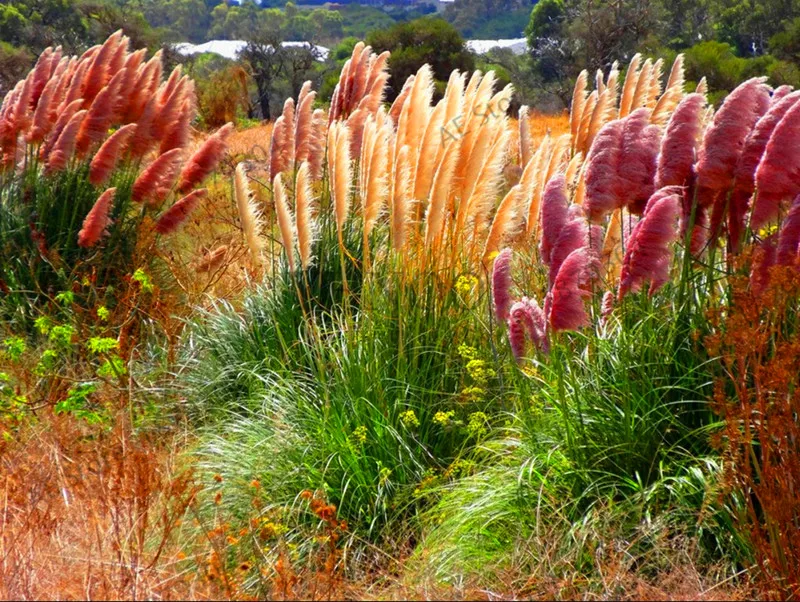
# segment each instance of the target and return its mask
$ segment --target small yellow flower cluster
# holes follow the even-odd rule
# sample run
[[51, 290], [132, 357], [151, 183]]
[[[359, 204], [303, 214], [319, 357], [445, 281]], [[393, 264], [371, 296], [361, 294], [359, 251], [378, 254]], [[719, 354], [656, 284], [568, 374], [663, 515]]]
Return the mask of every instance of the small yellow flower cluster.
[[409, 410], [402, 412], [399, 417], [403, 425], [408, 428], [416, 428], [420, 426], [420, 423], [413, 409], [409, 409]]
[[482, 398], [485, 392], [483, 388], [476, 386], [470, 386], [472, 387], [467, 387], [462, 390], [462, 396], [468, 399], [475, 400]]
[[458, 277], [455, 286], [456, 293], [463, 298], [467, 298], [478, 283], [478, 278], [470, 274], [465, 274]]
[[367, 427], [362, 425], [355, 428], [349, 439], [352, 444], [359, 447], [365, 445], [367, 438]]
[[478, 358], [478, 352], [476, 348], [462, 343], [458, 346], [457, 350], [458, 354], [465, 360], [470, 361]]
[[457, 459], [448, 467], [444, 474], [445, 478], [458, 478], [467, 476], [473, 473], [475, 466], [475, 462], [471, 460]]
[[468, 420], [467, 429], [470, 435], [478, 437], [485, 435], [487, 432], [486, 426], [488, 422], [488, 416], [483, 412], [477, 411], [479, 412], [474, 412], [469, 415]]
[[390, 469], [386, 467], [381, 467], [379, 474], [379, 485], [381, 486], [385, 485], [392, 473]]
[[442, 426], [447, 426], [453, 419], [455, 415], [455, 411], [449, 410], [451, 411], [438, 411], [433, 418], [434, 422]]
[[466, 367], [469, 375], [475, 382], [478, 386], [486, 385], [490, 379], [495, 377], [496, 373], [493, 369], [488, 367], [486, 360], [474, 359], [468, 362]]
[[774, 234], [778, 231], [778, 227], [777, 223], [773, 223], [761, 229], [758, 232], [758, 236], [763, 239], [768, 237]]
[[436, 473], [435, 469], [429, 469], [424, 474], [422, 479], [412, 493], [414, 497], [419, 497], [425, 495], [429, 489], [436, 485], [439, 479]]

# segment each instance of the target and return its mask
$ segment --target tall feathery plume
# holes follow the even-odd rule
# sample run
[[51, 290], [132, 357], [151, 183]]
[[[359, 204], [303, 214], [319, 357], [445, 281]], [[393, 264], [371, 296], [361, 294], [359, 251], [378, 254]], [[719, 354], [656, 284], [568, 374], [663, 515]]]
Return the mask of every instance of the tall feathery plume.
[[670, 245], [678, 238], [677, 222], [681, 212], [681, 191], [679, 187], [666, 187], [655, 192], [648, 202], [644, 215], [635, 227], [628, 244], [623, 262], [618, 295], [620, 300], [629, 292], [637, 292], [646, 279], [650, 281], [649, 295], [653, 295], [669, 278], [669, 270], [673, 253]]
[[583, 113], [580, 120], [577, 136], [577, 141], [575, 145], [575, 152], [580, 151], [585, 152], [589, 145], [587, 142], [591, 120], [599, 99], [599, 93], [595, 90], [589, 95], [583, 108]]
[[548, 133], [543, 139], [528, 165], [523, 172], [520, 181], [525, 189], [525, 196], [527, 205], [526, 212], [526, 226], [525, 231], [526, 235], [531, 235], [538, 230], [540, 225], [539, 221], [542, 196], [546, 181], [546, 160], [553, 147]]
[[293, 98], [287, 98], [284, 103], [282, 116], [285, 122], [285, 139], [283, 148], [286, 158], [286, 169], [292, 168], [295, 155], [295, 107]]
[[177, 177], [183, 154], [183, 149], [174, 149], [159, 156], [146, 168], [140, 174], [133, 185], [131, 197], [134, 202], [142, 202], [146, 201], [151, 204], [156, 205], [165, 199], [172, 187]]
[[350, 191], [352, 179], [352, 169], [350, 155], [350, 148], [349, 131], [345, 123], [333, 123], [329, 128], [328, 153], [328, 165], [332, 166], [331, 177], [331, 189], [338, 235], [341, 243], [344, 241], [342, 237], [344, 225], [350, 210]]
[[579, 74], [574, 87], [570, 111], [570, 130], [573, 152], [577, 152], [577, 143], [580, 127], [580, 123], [587, 97], [586, 87], [587, 89], [588, 72], [584, 70]]
[[549, 344], [547, 336], [545, 315], [535, 300], [524, 297], [519, 301], [515, 302], [511, 308], [508, 321], [509, 331], [509, 342], [515, 359], [519, 362], [524, 358], [526, 343], [526, 336], [530, 337], [537, 350], [545, 354], [549, 353]]
[[519, 232], [522, 225], [522, 214], [520, 210], [523, 203], [523, 188], [518, 184], [510, 189], [499, 205], [491, 224], [482, 253], [482, 261], [487, 262], [493, 253], [499, 250], [500, 246], [506, 241], [512, 240]]
[[[478, 177], [471, 194], [466, 204], [466, 224], [473, 223], [473, 240], [479, 231], [486, 226], [491, 209], [494, 205], [503, 183], [503, 168], [505, 164], [508, 151], [508, 142], [511, 132], [505, 127], [493, 144], [488, 153], [482, 167], [478, 173]], [[464, 232], [456, 232], [456, 235], [464, 235]]]
[[799, 252], [800, 248], [800, 194], [795, 199], [785, 219], [783, 220], [779, 234], [776, 255], [776, 263], [779, 265], [791, 266], [796, 264], [800, 258]]
[[753, 230], [758, 230], [778, 217], [783, 203], [792, 199], [800, 192], [800, 151], [797, 146], [800, 139], [800, 102], [795, 102], [775, 127], [756, 171], [756, 194], [749, 223]]
[[657, 159], [661, 137], [661, 131], [659, 127], [649, 123], [650, 109], [643, 108], [632, 111], [624, 121], [622, 140], [622, 154], [618, 169], [619, 198], [626, 203], [630, 213], [641, 214], [648, 200], [654, 191], [653, 183], [657, 165]]
[[23, 82], [13, 110], [13, 124], [11, 134], [15, 140], [18, 133], [27, 130], [30, 125], [32, 120], [31, 109], [31, 103], [33, 92], [34, 73], [30, 73]]
[[90, 65], [88, 61], [79, 61], [69, 80], [69, 84], [67, 88], [63, 99], [59, 107], [59, 111], [64, 107], [70, 104], [80, 98], [82, 101], [80, 109], [83, 107], [83, 89], [86, 82], [86, 73]]
[[565, 178], [562, 174], [558, 174], [548, 181], [543, 194], [541, 206], [541, 237], [539, 250], [541, 261], [546, 265], [550, 265], [552, 251], [560, 233], [566, 224], [569, 218], [568, 212], [569, 206], [567, 195]]
[[661, 125], [665, 123], [674, 109], [679, 105], [684, 93], [685, 78], [684, 67], [684, 55], [679, 53], [674, 62], [666, 86], [665, 90], [654, 107], [651, 117], [651, 122]]
[[389, 116], [396, 125], [399, 123], [399, 118], [414, 84], [415, 76], [411, 75], [405, 82], [403, 87], [393, 103], [392, 104], [389, 111]]
[[137, 76], [132, 93], [124, 110], [123, 120], [131, 122], [138, 121], [142, 115], [148, 103], [152, 102], [154, 106], [154, 113], [158, 104], [158, 99], [155, 93], [160, 81], [162, 73], [162, 65], [161, 61], [162, 51], [158, 50], [151, 59], [138, 68]]
[[412, 193], [413, 198], [424, 201], [429, 195], [435, 169], [437, 165], [437, 160], [443, 141], [442, 127], [444, 123], [446, 108], [446, 99], [442, 99], [430, 113], [426, 127], [418, 148]]
[[[390, 179], [389, 148], [392, 126], [388, 121], [381, 127], [377, 126], [373, 118], [372, 122], [374, 129], [374, 144], [368, 157], [369, 163], [368, 179], [364, 184], [362, 191], [364, 240], [367, 239], [384, 208], [389, 195]], [[365, 166], [362, 161], [362, 170]]]
[[653, 65], [650, 74], [649, 86], [647, 90], [644, 105], [649, 108], [654, 108], [657, 100], [662, 90], [661, 85], [661, 81], [663, 74], [663, 58], [659, 58]]
[[518, 114], [519, 128], [519, 164], [524, 168], [530, 159], [533, 153], [533, 146], [531, 136], [529, 118], [529, 108], [526, 104], [520, 107]]
[[207, 197], [207, 189], [198, 189], [193, 191], [176, 202], [166, 211], [159, 218], [155, 226], [155, 231], [161, 235], [168, 235], [176, 231], [188, 218], [203, 198]]
[[121, 154], [124, 150], [125, 146], [130, 138], [133, 134], [136, 128], [136, 124], [128, 124], [119, 129], [106, 140], [95, 155], [90, 164], [89, 179], [90, 183], [96, 186], [100, 185], [106, 181], [114, 169]]
[[506, 322], [509, 317], [509, 312], [511, 305], [511, 288], [513, 284], [511, 273], [511, 262], [513, 254], [511, 248], [504, 248], [497, 256], [494, 261], [492, 273], [492, 296], [494, 312], [497, 319], [500, 323]]
[[604, 276], [607, 286], [614, 286], [619, 279], [623, 258], [623, 242], [627, 242], [638, 218], [625, 212], [621, 209], [617, 209], [611, 215], [604, 239], [600, 256], [600, 265], [605, 271]]
[[60, 49], [57, 57], [53, 51], [52, 47], [47, 47], [40, 55], [34, 67], [31, 72], [32, 79], [31, 84], [31, 104], [35, 107], [52, 73], [53, 59], [60, 60]]
[[78, 245], [85, 248], [93, 246], [99, 242], [107, 233], [107, 229], [111, 222], [109, 215], [111, 210], [116, 192], [116, 188], [110, 188], [101, 194], [84, 220], [82, 228], [78, 235]]
[[613, 119], [616, 109], [615, 105], [616, 99], [616, 91], [610, 88], [606, 88], [604, 92], [600, 95], [590, 118], [585, 139], [578, 150], [585, 154], [588, 150], [601, 127]]
[[640, 108], [647, 106], [647, 102], [650, 93], [651, 79], [654, 67], [653, 60], [648, 58], [645, 61], [639, 73], [635, 89], [634, 89], [629, 110], [631, 113]]
[[622, 156], [622, 148], [624, 120], [620, 119], [608, 123], [601, 129], [593, 143], [586, 160], [587, 164], [585, 175], [586, 195], [584, 203], [584, 210], [591, 221], [598, 222], [608, 213], [618, 208], [621, 204], [618, 194], [619, 187], [618, 180], [618, 171]]
[[265, 246], [265, 242], [261, 235], [263, 226], [261, 215], [253, 201], [244, 164], [240, 162], [235, 169], [234, 180], [234, 195], [244, 237], [254, 265], [258, 268], [263, 265], [263, 250]]
[[86, 73], [84, 87], [81, 95], [84, 99], [84, 108], [88, 108], [100, 91], [107, 83], [110, 77], [108, 68], [110, 59], [117, 47], [122, 37], [122, 30], [117, 30], [107, 39], [93, 56], [90, 67]]
[[715, 116], [712, 124], [706, 131], [698, 153], [698, 158], [696, 167], [698, 191], [698, 202], [704, 206], [708, 206], [717, 191], [727, 191], [732, 187], [737, 164], [745, 145], [746, 139], [758, 120], [769, 108], [769, 89], [764, 83], [764, 78], [753, 78], [737, 87], [726, 99]]
[[39, 155], [40, 159], [46, 162], [51, 152], [64, 129], [72, 118], [82, 105], [82, 99], [79, 98], [74, 101], [62, 109], [56, 121], [54, 126], [47, 136], [44, 142], [40, 148]]
[[578, 330], [588, 325], [589, 321], [584, 301], [591, 294], [583, 288], [592, 278], [591, 257], [589, 252], [585, 247], [574, 251], [567, 257], [561, 265], [550, 293], [547, 316], [551, 327], [553, 331]]
[[734, 190], [730, 196], [728, 218], [728, 231], [731, 251], [738, 252], [742, 242], [749, 201], [755, 189], [755, 174], [770, 139], [776, 127], [786, 114], [800, 99], [800, 91], [776, 95], [777, 91], [773, 94], [770, 108], [758, 121], [748, 136], [734, 173]]
[[620, 101], [619, 115], [620, 119], [625, 117], [632, 111], [633, 100], [639, 78], [639, 66], [641, 62], [641, 56], [638, 52], [631, 60], [627, 71]]
[[681, 100], [668, 122], [659, 153], [656, 174], [655, 185], [658, 189], [667, 186], [686, 186], [692, 179], [696, 151], [702, 132], [702, 115], [706, 102], [704, 95], [692, 93]]
[[323, 174], [323, 167], [325, 155], [325, 147], [327, 136], [327, 120], [324, 112], [321, 108], [314, 111], [312, 118], [312, 135], [309, 144], [309, 156], [310, 172], [312, 179], [317, 180], [321, 179]]
[[52, 78], [45, 86], [40, 96], [33, 115], [31, 128], [26, 135], [26, 141], [31, 144], [41, 143], [54, 125], [57, 118], [57, 102], [55, 102], [55, 96], [60, 83], [59, 78]]
[[425, 216], [425, 243], [428, 248], [432, 248], [444, 231], [446, 206], [454, 174], [460, 146], [460, 140], [451, 140], [446, 145], [446, 150], [434, 176], [429, 204]]
[[108, 84], [102, 88], [89, 107], [86, 117], [83, 121], [76, 143], [76, 151], [79, 156], [83, 156], [88, 150], [91, 145], [99, 142], [106, 136], [113, 119], [117, 101], [118, 88], [125, 71], [117, 73]]
[[[307, 90], [305, 94], [301, 91], [302, 98], [299, 97], [296, 114], [295, 129], [295, 160], [298, 165], [303, 162], [308, 160], [314, 134], [313, 127], [313, 105], [316, 95], [313, 91]], [[310, 81], [305, 83], [310, 85]]]
[[177, 117], [166, 129], [162, 138], [159, 150], [160, 154], [176, 148], [185, 148], [188, 144], [190, 136], [190, 123], [193, 116], [192, 101], [187, 98], [182, 105]]
[[402, 249], [406, 241], [406, 232], [410, 214], [411, 205], [410, 192], [410, 149], [407, 145], [403, 145], [397, 155], [394, 168], [391, 204], [391, 243], [394, 250], [398, 251]]
[[287, 258], [288, 265], [290, 272], [294, 273], [295, 269], [295, 247], [296, 233], [294, 227], [294, 221], [286, 197], [281, 175], [280, 173], [275, 176], [273, 183], [273, 196], [275, 205], [277, 220], [282, 242]]
[[178, 192], [183, 194], [201, 182], [214, 170], [226, 151], [227, 147], [227, 139], [233, 130], [233, 123], [227, 123], [210, 136], [206, 140], [193, 154], [186, 163], [180, 175]]
[[182, 108], [187, 95], [189, 83], [187, 78], [185, 77], [180, 79], [170, 94], [164, 100], [164, 92], [163, 88], [169, 84], [164, 84], [161, 92], [155, 105], [156, 109], [151, 128], [152, 136], [157, 140], [163, 140], [167, 132], [175, 121], [179, 119]]
[[289, 159], [286, 154], [288, 149], [288, 131], [289, 125], [286, 121], [283, 114], [276, 119], [272, 131], [270, 150], [270, 179], [273, 180], [276, 175], [286, 170], [288, 166]]
[[73, 114], [59, 135], [57, 140], [51, 150], [46, 157], [46, 173], [63, 170], [74, 153], [76, 139], [80, 128], [87, 112], [86, 110], [80, 110]]
[[307, 270], [311, 265], [313, 260], [312, 249], [316, 236], [316, 225], [313, 214], [313, 207], [314, 201], [311, 186], [310, 164], [304, 161], [300, 165], [297, 174], [295, 188], [296, 201], [295, 206], [295, 212], [297, 239], [302, 270]]
[[[582, 213], [580, 205], [570, 205], [567, 220], [559, 232], [549, 257], [549, 286], [553, 286], [557, 275], [565, 259], [575, 250], [586, 247], [592, 242], [597, 246], [601, 243], [599, 230], [594, 231], [595, 239], [590, 242], [589, 227]], [[601, 252], [595, 249], [590, 249], [598, 260]], [[594, 227], [600, 230], [600, 225]]]

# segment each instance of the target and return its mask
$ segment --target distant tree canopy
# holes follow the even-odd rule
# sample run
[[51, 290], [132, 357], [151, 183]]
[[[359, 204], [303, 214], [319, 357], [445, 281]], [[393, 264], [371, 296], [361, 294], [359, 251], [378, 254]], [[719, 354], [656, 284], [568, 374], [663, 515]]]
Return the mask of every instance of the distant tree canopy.
[[406, 79], [426, 63], [431, 65], [435, 78], [440, 82], [446, 82], [453, 69], [472, 71], [475, 65], [474, 57], [466, 48], [465, 41], [454, 27], [442, 19], [426, 17], [405, 23], [398, 24], [386, 30], [372, 32], [367, 38], [367, 42], [378, 52], [388, 50], [392, 53], [389, 63], [391, 73], [389, 99], [394, 99], [401, 90]]

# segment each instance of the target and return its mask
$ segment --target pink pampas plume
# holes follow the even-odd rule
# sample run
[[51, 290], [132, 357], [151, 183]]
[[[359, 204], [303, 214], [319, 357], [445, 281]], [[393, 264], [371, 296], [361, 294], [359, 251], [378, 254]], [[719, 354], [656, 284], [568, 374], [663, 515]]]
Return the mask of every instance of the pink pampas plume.
[[695, 92], [686, 96], [678, 105], [669, 121], [662, 141], [657, 163], [655, 186], [661, 188], [674, 185], [685, 186], [691, 182], [696, 151], [702, 131], [702, 118], [705, 108], [706, 100], [704, 96]]
[[[769, 109], [769, 89], [764, 83], [764, 78], [753, 78], [743, 83], [729, 94], [715, 115], [713, 122], [706, 131], [699, 150], [696, 168], [698, 188], [711, 191], [728, 190], [732, 186], [737, 165], [748, 136], [758, 120]], [[710, 203], [699, 200], [704, 206]]]
[[207, 196], [207, 189], [198, 189], [193, 191], [176, 202], [165, 212], [161, 216], [158, 220], [155, 226], [155, 231], [162, 235], [167, 235], [176, 231], [186, 220], [195, 209], [201, 200]]
[[545, 354], [549, 353], [549, 342], [547, 338], [545, 315], [535, 300], [524, 297], [521, 301], [515, 302], [511, 309], [508, 321], [509, 327], [509, 340], [513, 355], [518, 362], [524, 357], [526, 344], [526, 335], [530, 338], [537, 350]]
[[644, 215], [634, 229], [629, 241], [623, 261], [618, 296], [620, 300], [629, 292], [637, 292], [646, 279], [650, 281], [649, 295], [653, 294], [668, 280], [669, 269], [673, 254], [670, 245], [678, 238], [677, 221], [681, 214], [681, 189], [677, 187], [667, 187], [656, 191], [648, 202]]
[[54, 53], [52, 48], [48, 47], [41, 54], [31, 72], [32, 77], [31, 100], [31, 105], [36, 106], [41, 95], [46, 85], [50, 79], [53, 69], [60, 59], [61, 52], [59, 48], [58, 55]]
[[569, 219], [569, 201], [567, 197], [565, 176], [560, 173], [553, 176], [547, 183], [544, 190], [541, 203], [541, 238], [539, 250], [542, 262], [549, 266], [551, 259], [551, 253], [561, 231]]
[[183, 149], [174, 149], [157, 157], [139, 176], [134, 183], [132, 189], [132, 200], [136, 202], [148, 201], [152, 204], [158, 204], [166, 198], [176, 179], [182, 158]]
[[160, 154], [176, 148], [181, 148], [186, 147], [189, 141], [190, 127], [190, 123], [192, 116], [192, 104], [190, 100], [185, 100], [178, 114], [178, 117], [167, 127], [158, 150]]
[[109, 63], [122, 37], [122, 31], [118, 30], [112, 34], [94, 54], [91, 60], [91, 64], [85, 76], [85, 80], [81, 96], [84, 98], [84, 108], [88, 108], [100, 91], [107, 83], [110, 77], [109, 70]]
[[649, 123], [650, 109], [642, 108], [634, 111], [623, 120], [622, 149], [618, 170], [618, 191], [619, 203], [627, 205], [630, 213], [641, 214], [654, 190], [653, 182], [655, 177], [661, 134], [660, 128]]
[[48, 135], [43, 145], [40, 147], [39, 156], [41, 160], [45, 161], [55, 145], [63, 130], [74, 115], [78, 111], [82, 105], [82, 99], [77, 99], [62, 109], [60, 109], [60, 113], [54, 126]]
[[751, 290], [757, 294], [761, 293], [768, 286], [770, 278], [770, 270], [776, 264], [777, 254], [777, 236], [773, 234], [760, 242], [756, 247], [753, 257], [750, 276], [750, 284]]
[[782, 203], [796, 197], [800, 190], [800, 102], [795, 102], [775, 127], [756, 171], [756, 193], [753, 203], [750, 224], [751, 228], [756, 231], [777, 218], [780, 212]]
[[99, 242], [107, 233], [107, 227], [111, 224], [110, 213], [117, 188], [110, 188], [101, 194], [84, 220], [82, 228], [78, 235], [78, 245], [85, 248], [93, 246]]
[[492, 289], [493, 303], [495, 314], [499, 322], [505, 322], [509, 316], [509, 310], [511, 303], [511, 287], [513, 283], [511, 276], [511, 267], [512, 251], [509, 247], [501, 251], [495, 259], [492, 274]]
[[771, 104], [773, 105], [787, 95], [793, 91], [792, 86], [788, 85], [781, 85], [773, 91], [771, 98]]
[[83, 156], [92, 144], [96, 143], [103, 139], [107, 134], [117, 108], [119, 83], [125, 74], [125, 70], [117, 73], [112, 79], [97, 95], [95, 99], [91, 104], [81, 127], [76, 145], [76, 151], [79, 156]]
[[74, 153], [76, 139], [80, 128], [87, 112], [86, 110], [80, 110], [75, 113], [65, 125], [53, 147], [46, 157], [46, 164], [45, 173], [63, 170]]
[[606, 291], [603, 296], [601, 304], [601, 321], [605, 324], [608, 320], [613, 312], [615, 301], [615, 294], [611, 291]]
[[776, 257], [776, 263], [780, 265], [794, 265], [798, 258], [798, 247], [800, 247], [800, 194], [795, 199], [789, 212], [782, 223], [778, 239]]
[[[561, 266], [567, 257], [575, 250], [586, 247], [595, 258], [599, 258], [599, 254], [588, 249], [589, 239], [589, 227], [583, 216], [571, 210], [569, 219], [562, 228], [554, 245], [550, 257], [549, 270], [549, 287], [553, 287]], [[579, 210], [579, 206], [574, 207]]]
[[567, 257], [561, 265], [550, 294], [550, 298], [546, 305], [550, 326], [554, 331], [577, 330], [588, 325], [589, 321], [585, 308], [584, 299], [591, 294], [583, 288], [592, 279], [591, 266], [591, 255], [585, 247], [574, 251]]
[[142, 157], [148, 152], [155, 142], [155, 137], [153, 134], [153, 126], [156, 108], [156, 101], [154, 97], [145, 106], [141, 114], [135, 123], [136, 127], [135, 131], [130, 142], [130, 151], [132, 156], [137, 158]]
[[30, 110], [33, 88], [33, 74], [31, 72], [23, 82], [11, 115], [11, 121], [12, 127], [10, 133], [10, 137], [16, 138], [18, 133], [27, 129], [31, 123], [32, 117]]
[[227, 123], [205, 141], [189, 159], [181, 172], [178, 192], [185, 193], [204, 179], [215, 169], [218, 163], [225, 153], [227, 148], [227, 138], [233, 130], [233, 123]]
[[599, 222], [608, 213], [620, 207], [620, 200], [618, 196], [618, 177], [617, 173], [622, 153], [622, 136], [624, 124], [622, 120], [614, 120], [602, 127], [592, 143], [587, 159], [587, 164], [585, 180], [586, 186], [584, 205], [584, 211], [592, 222]]
[[55, 98], [60, 82], [58, 78], [53, 78], [44, 87], [33, 115], [32, 125], [26, 136], [27, 142], [31, 144], [37, 144], [43, 141], [45, 137], [53, 127], [57, 118], [57, 102], [55, 102]]
[[95, 155], [90, 165], [89, 180], [93, 185], [98, 186], [106, 181], [115, 167], [119, 157], [128, 141], [133, 134], [136, 127], [135, 124], [129, 124], [119, 129], [106, 140]]

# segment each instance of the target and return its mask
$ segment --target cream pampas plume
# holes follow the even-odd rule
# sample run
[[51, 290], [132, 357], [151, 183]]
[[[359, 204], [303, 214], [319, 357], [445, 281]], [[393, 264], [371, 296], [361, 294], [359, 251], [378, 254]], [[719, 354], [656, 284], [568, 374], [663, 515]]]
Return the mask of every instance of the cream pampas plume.
[[309, 156], [310, 174], [313, 180], [321, 180], [323, 173], [323, 167], [325, 156], [325, 148], [327, 136], [327, 119], [322, 109], [318, 109], [314, 111], [312, 118], [312, 135], [309, 144]]
[[284, 103], [282, 114], [285, 124], [285, 137], [282, 150], [286, 157], [286, 165], [285, 169], [292, 168], [295, 154], [295, 107], [293, 98], [287, 98]]
[[339, 240], [343, 245], [343, 228], [350, 209], [350, 190], [352, 179], [352, 169], [349, 151], [350, 147], [349, 132], [346, 124], [335, 122], [329, 126], [328, 139], [328, 162], [331, 181], [331, 191]]
[[74, 153], [76, 139], [80, 128], [87, 112], [86, 110], [80, 110], [73, 114], [61, 132], [52, 149], [46, 157], [46, 173], [63, 170]]
[[[298, 104], [296, 113], [295, 130], [295, 160], [298, 165], [303, 162], [308, 160], [314, 134], [313, 127], [313, 103], [316, 97], [316, 93], [307, 89], [305, 83], [298, 100]], [[305, 82], [310, 85], [311, 82]]]
[[693, 168], [696, 151], [702, 132], [702, 115], [706, 102], [704, 95], [694, 93], [686, 96], [678, 105], [668, 123], [662, 142], [658, 159], [655, 184], [657, 188], [674, 185], [685, 186], [690, 183], [693, 176]]
[[[714, 191], [726, 191], [732, 187], [736, 167], [748, 136], [758, 120], [769, 108], [769, 89], [764, 83], [764, 78], [753, 78], [737, 87], [726, 99], [714, 117], [713, 123], [706, 131], [700, 148], [696, 167], [698, 188]], [[708, 205], [709, 196], [704, 196], [698, 200], [703, 205]]]
[[429, 195], [434, 173], [444, 137], [442, 132], [447, 108], [446, 99], [442, 99], [430, 113], [423, 137], [418, 148], [412, 193], [413, 198], [423, 201], [427, 199]]
[[429, 249], [438, 241], [444, 229], [445, 219], [445, 210], [454, 173], [460, 147], [460, 140], [452, 140], [447, 143], [442, 160], [435, 173], [432, 188], [430, 200], [425, 217], [425, 244]]
[[314, 202], [311, 186], [311, 179], [309, 162], [302, 162], [297, 173], [295, 188], [296, 201], [295, 205], [296, 215], [295, 214], [298, 246], [301, 264], [304, 270], [308, 269], [313, 261], [312, 248], [316, 235], [316, 225], [313, 214], [313, 206]]
[[636, 292], [646, 280], [650, 281], [649, 295], [651, 295], [667, 282], [673, 253], [670, 245], [678, 238], [677, 222], [681, 212], [681, 191], [679, 187], [667, 187], [659, 190], [650, 198], [643, 216], [632, 232], [623, 261], [618, 294], [620, 300], [629, 292]]
[[631, 60], [627, 71], [620, 101], [619, 116], [621, 118], [625, 117], [632, 111], [633, 100], [639, 78], [639, 67], [641, 60], [641, 55], [637, 53]]
[[573, 153], [577, 150], [577, 143], [580, 130], [580, 123], [587, 98], [587, 94], [586, 90], [587, 86], [588, 74], [584, 69], [579, 75], [576, 81], [573, 93], [570, 111], [570, 129]]
[[654, 66], [652, 59], [647, 58], [645, 61], [639, 73], [629, 109], [631, 113], [639, 108], [646, 107], [650, 92], [651, 78], [653, 72]]
[[234, 193], [243, 234], [253, 262], [255, 266], [260, 267], [263, 263], [263, 251], [265, 243], [261, 235], [263, 226], [261, 216], [253, 201], [244, 164], [240, 162], [235, 169], [234, 182]]
[[201, 182], [214, 170], [226, 151], [227, 147], [227, 139], [233, 130], [233, 123], [227, 123], [208, 138], [193, 154], [186, 163], [181, 173], [178, 188], [178, 192], [183, 194]]
[[275, 205], [277, 220], [282, 242], [287, 258], [288, 266], [291, 273], [295, 272], [295, 245], [296, 235], [294, 227], [294, 220], [287, 202], [286, 196], [281, 175], [280, 173], [275, 176], [273, 183], [273, 197]]
[[529, 118], [529, 108], [526, 104], [520, 107], [518, 115], [519, 125], [519, 163], [524, 169], [533, 154], [533, 146], [531, 138]]
[[757, 191], [754, 200], [749, 226], [756, 231], [776, 219], [779, 215], [783, 204], [797, 196], [800, 191], [800, 148], [797, 144], [800, 140], [800, 102], [795, 102], [774, 129], [757, 169], [755, 179]]
[[674, 109], [675, 109], [683, 97], [685, 81], [684, 64], [684, 55], [679, 53], [674, 62], [667, 83], [665, 90], [663, 94], [655, 105], [651, 118], [651, 122], [661, 125], [665, 123]]
[[82, 228], [78, 235], [78, 244], [82, 247], [90, 247], [95, 245], [107, 234], [106, 230], [111, 223], [110, 214], [116, 192], [116, 188], [110, 188], [101, 194], [84, 220]]
[[393, 186], [391, 202], [391, 241], [393, 249], [397, 251], [402, 249], [406, 240], [406, 231], [410, 213], [410, 150], [408, 145], [403, 145], [398, 152], [395, 163], [393, 178]]
[[509, 316], [509, 312], [511, 305], [511, 288], [513, 284], [511, 273], [511, 262], [513, 254], [511, 248], [504, 248], [497, 256], [494, 261], [492, 273], [492, 292], [493, 306], [496, 318], [501, 323], [507, 322]]
[[383, 126], [379, 126], [373, 118], [369, 122], [372, 140], [369, 155], [362, 157], [361, 170], [368, 175], [363, 182], [361, 191], [364, 238], [366, 242], [388, 199], [390, 182], [389, 147], [392, 130], [391, 122], [386, 121]]
[[288, 149], [288, 133], [289, 125], [282, 114], [276, 120], [273, 127], [270, 148], [270, 180], [274, 179], [275, 175], [286, 170], [290, 159], [287, 155]]
[[105, 182], [111, 174], [115, 167], [119, 157], [128, 141], [133, 134], [136, 127], [135, 124], [129, 124], [119, 129], [106, 140], [95, 155], [90, 165], [89, 178], [90, 183], [97, 186]]
[[508, 151], [508, 142], [511, 132], [504, 128], [490, 149], [480, 170], [474, 187], [466, 205], [466, 210], [463, 215], [465, 219], [458, 225], [456, 235], [465, 235], [461, 230], [461, 225], [472, 224], [474, 234], [487, 223], [489, 212], [496, 202], [497, 196], [503, 180], [503, 168], [505, 164]]
[[187, 220], [190, 215], [196, 208], [200, 201], [207, 196], [207, 189], [198, 189], [193, 191], [176, 202], [166, 211], [159, 218], [155, 226], [155, 231], [162, 235], [167, 235], [174, 232]]
[[389, 116], [396, 125], [399, 123], [399, 118], [414, 84], [415, 76], [411, 75], [406, 81], [400, 93], [392, 104], [389, 111]]
[[141, 173], [133, 184], [131, 197], [134, 202], [140, 202], [147, 201], [151, 204], [156, 205], [164, 200], [173, 186], [177, 177], [181, 162], [183, 153], [182, 149], [174, 149], [159, 156]]
[[498, 250], [505, 241], [512, 240], [519, 231], [522, 225], [522, 215], [520, 208], [523, 202], [523, 188], [518, 184], [510, 189], [499, 205], [494, 217], [483, 249], [482, 258], [484, 262], [488, 261], [492, 254]]

